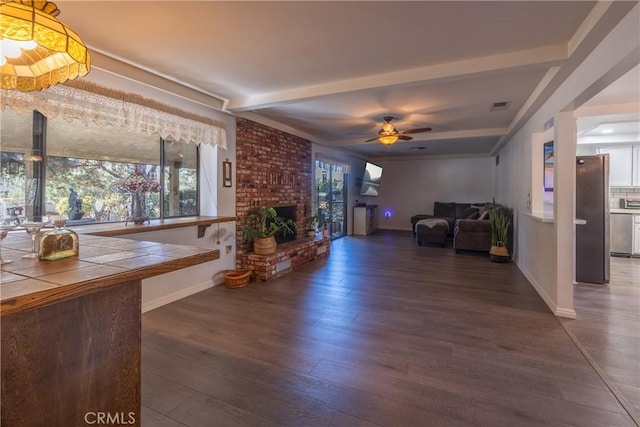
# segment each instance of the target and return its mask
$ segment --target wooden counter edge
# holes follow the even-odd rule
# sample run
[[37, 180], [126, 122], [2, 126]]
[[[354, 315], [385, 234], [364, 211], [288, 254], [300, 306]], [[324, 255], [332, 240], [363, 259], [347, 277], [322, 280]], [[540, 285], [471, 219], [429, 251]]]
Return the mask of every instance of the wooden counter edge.
[[217, 223], [232, 222], [237, 219], [233, 217], [222, 216], [218, 217], [206, 217], [173, 218], [155, 220], [151, 220], [151, 224], [144, 224], [140, 225], [136, 224], [112, 223], [104, 223], [79, 226], [68, 227], [80, 234], [108, 237], [115, 237], [123, 235], [147, 232], [154, 231], [203, 225], [209, 225]]
[[192, 266], [219, 259], [220, 251], [216, 249], [193, 255], [187, 256], [164, 262], [133, 269], [120, 273], [66, 285], [59, 285], [55, 287], [3, 300], [0, 305], [0, 316], [3, 316], [64, 301], [93, 293], [114, 285], [129, 281], [137, 281]]

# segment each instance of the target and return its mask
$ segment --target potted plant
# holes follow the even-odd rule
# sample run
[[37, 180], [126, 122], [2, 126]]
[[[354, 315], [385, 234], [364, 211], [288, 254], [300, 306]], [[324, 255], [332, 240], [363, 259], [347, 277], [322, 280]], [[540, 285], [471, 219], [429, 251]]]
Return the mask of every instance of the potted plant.
[[494, 199], [490, 212], [491, 236], [491, 240], [490, 259], [495, 262], [509, 262], [509, 253], [507, 248], [508, 230], [510, 223], [510, 219], [508, 213], [504, 208], [496, 206]]
[[321, 223], [322, 233], [323, 237], [329, 237], [328, 225], [325, 218], [324, 220], [324, 217], [321, 219]]
[[274, 236], [281, 232], [285, 234], [294, 233], [296, 228], [295, 221], [278, 216], [276, 211], [273, 207], [264, 208], [258, 208], [247, 216], [247, 225], [244, 230], [244, 240], [247, 242], [253, 242], [254, 248], [254, 252], [259, 255], [267, 255], [272, 254], [276, 251], [277, 244]]
[[308, 223], [307, 232], [306, 230], [307, 237], [314, 237], [316, 233], [318, 224], [318, 217], [316, 216], [312, 216], [308, 219]]

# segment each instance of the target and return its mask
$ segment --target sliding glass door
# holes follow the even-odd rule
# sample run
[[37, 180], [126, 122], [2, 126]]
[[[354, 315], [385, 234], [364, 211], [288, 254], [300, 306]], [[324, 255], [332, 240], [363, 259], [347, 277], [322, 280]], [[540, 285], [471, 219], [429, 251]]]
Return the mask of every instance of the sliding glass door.
[[342, 166], [326, 161], [316, 160], [315, 174], [316, 182], [316, 202], [317, 214], [320, 220], [320, 224], [325, 223], [332, 239], [346, 235], [347, 229], [347, 182], [348, 176], [344, 171]]

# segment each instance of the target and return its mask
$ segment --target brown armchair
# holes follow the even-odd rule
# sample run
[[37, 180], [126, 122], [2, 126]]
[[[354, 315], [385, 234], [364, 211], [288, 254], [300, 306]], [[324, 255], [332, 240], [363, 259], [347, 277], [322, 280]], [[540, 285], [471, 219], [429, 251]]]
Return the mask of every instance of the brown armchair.
[[456, 223], [454, 234], [453, 246], [457, 254], [462, 250], [468, 250], [489, 252], [491, 245], [491, 224], [489, 220], [467, 219], [458, 219]]
[[[480, 251], [488, 253], [491, 248], [492, 233], [491, 224], [487, 216], [487, 219], [458, 219], [455, 226], [453, 244], [456, 253], [460, 253], [463, 250]], [[510, 219], [507, 238], [507, 246], [509, 253], [513, 253], [513, 235], [512, 210], [504, 207], [500, 207], [497, 209], [505, 209]]]

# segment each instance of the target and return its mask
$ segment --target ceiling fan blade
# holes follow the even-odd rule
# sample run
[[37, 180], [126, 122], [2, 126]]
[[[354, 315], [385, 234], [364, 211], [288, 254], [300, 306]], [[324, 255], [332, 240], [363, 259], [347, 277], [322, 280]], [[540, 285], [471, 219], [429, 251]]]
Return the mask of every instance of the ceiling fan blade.
[[405, 141], [411, 140], [413, 139], [412, 137], [400, 134], [396, 136], [398, 136], [398, 139]]
[[376, 136], [376, 137], [369, 139], [363, 142], [369, 142], [373, 141], [378, 140], [379, 137]]
[[418, 133], [427, 132], [432, 130], [432, 128], [428, 127], [424, 128], [421, 128], [411, 129], [397, 132], [400, 134], [407, 134]]

